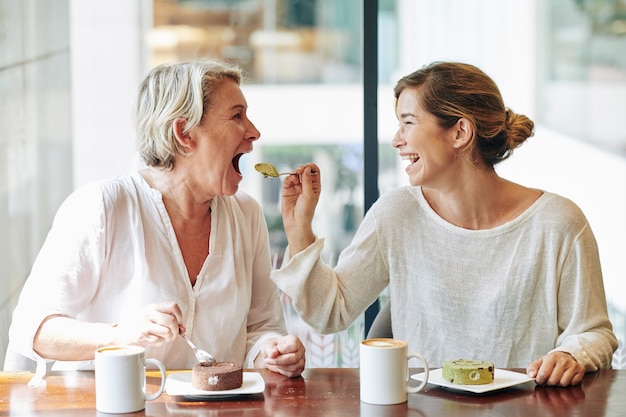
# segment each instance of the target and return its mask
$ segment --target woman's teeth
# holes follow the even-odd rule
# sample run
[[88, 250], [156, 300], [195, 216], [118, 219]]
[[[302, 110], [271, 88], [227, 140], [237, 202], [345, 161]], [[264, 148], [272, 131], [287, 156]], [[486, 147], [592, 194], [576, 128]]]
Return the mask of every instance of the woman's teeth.
[[412, 162], [416, 162], [419, 158], [419, 155], [417, 154], [411, 154], [407, 155], [402, 155], [401, 159], [403, 160], [407, 160]]

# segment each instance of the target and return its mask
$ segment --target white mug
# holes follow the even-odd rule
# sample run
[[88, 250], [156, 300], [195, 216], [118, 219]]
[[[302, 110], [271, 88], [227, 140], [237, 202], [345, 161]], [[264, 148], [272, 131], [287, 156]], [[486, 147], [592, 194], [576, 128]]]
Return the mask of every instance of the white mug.
[[[363, 340], [360, 345], [360, 400], [366, 403], [381, 405], [397, 404], [407, 402], [407, 393], [415, 393], [421, 391], [427, 383], [429, 372], [428, 362], [420, 353], [409, 353], [407, 343], [403, 340], [384, 338]], [[408, 385], [409, 373], [408, 361], [412, 358], [417, 358], [423, 363], [424, 371], [424, 378], [420, 386], [412, 387]]]
[[[96, 410], [105, 413], [131, 413], [145, 409], [145, 400], [154, 400], [160, 396], [164, 390], [166, 378], [166, 371], [164, 365], [158, 359], [145, 359], [145, 348], [138, 346], [110, 346], [97, 349], [95, 353]], [[145, 368], [148, 364], [156, 366], [161, 371], [161, 386], [157, 392], [150, 394], [146, 394], [146, 385]]]

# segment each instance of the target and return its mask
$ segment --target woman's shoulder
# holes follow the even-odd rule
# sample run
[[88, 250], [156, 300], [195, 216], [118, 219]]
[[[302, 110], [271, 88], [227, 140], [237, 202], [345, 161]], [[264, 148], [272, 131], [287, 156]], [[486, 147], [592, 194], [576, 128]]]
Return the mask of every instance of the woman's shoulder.
[[419, 197], [421, 194], [421, 188], [415, 186], [407, 185], [405, 186], [401, 186], [390, 190], [384, 193], [379, 197], [375, 203], [375, 205], [382, 206], [394, 205], [400, 203], [418, 203]]
[[538, 201], [542, 203], [544, 211], [552, 214], [555, 216], [577, 217], [584, 216], [584, 214], [579, 206], [572, 200], [562, 195], [547, 191], [542, 191], [542, 194]]
[[568, 198], [552, 192], [544, 191], [534, 206], [534, 211], [532, 206], [531, 208], [532, 214], [535, 214], [541, 221], [554, 224], [559, 224], [569, 229], [574, 228], [582, 228], [587, 226], [588, 222], [586, 217], [581, 208], [575, 202]]
[[129, 174], [104, 180], [93, 181], [82, 185], [76, 188], [65, 200], [60, 207], [59, 212], [70, 213], [67, 215], [71, 216], [78, 211], [82, 215], [86, 213], [93, 213], [98, 212], [110, 214], [119, 209], [132, 210], [138, 206], [145, 206], [148, 202], [156, 200], [157, 202], [161, 198], [160, 194], [149, 186], [139, 175]]
[[93, 181], [82, 185], [75, 189], [67, 199], [71, 201], [77, 200], [83, 203], [94, 202], [106, 203], [108, 201], [113, 201], [130, 197], [134, 199], [140, 196], [149, 194], [151, 189], [139, 175], [128, 174], [109, 179]]
[[409, 186], [403, 186], [392, 189], [380, 195], [378, 199], [374, 203], [368, 213], [371, 212], [380, 218], [389, 217], [395, 217], [400, 213], [413, 212], [421, 206], [421, 188], [419, 187], [407, 185]]
[[[390, 190], [382, 194], [373, 204], [365, 214], [365, 221], [377, 224], [379, 228], [386, 229], [390, 227], [396, 228], [396, 225], [410, 214], [411, 218], [415, 220], [422, 217], [423, 210], [420, 202], [421, 188], [413, 186], [402, 186]], [[411, 224], [416, 223], [413, 220]]]
[[82, 222], [104, 221], [104, 217], [111, 213], [125, 201], [131, 206], [138, 199], [136, 195], [137, 191], [137, 186], [130, 176], [111, 179], [94, 181], [80, 185], [68, 195], [59, 207], [55, 215], [54, 224], [74, 225], [71, 227], [77, 227]]

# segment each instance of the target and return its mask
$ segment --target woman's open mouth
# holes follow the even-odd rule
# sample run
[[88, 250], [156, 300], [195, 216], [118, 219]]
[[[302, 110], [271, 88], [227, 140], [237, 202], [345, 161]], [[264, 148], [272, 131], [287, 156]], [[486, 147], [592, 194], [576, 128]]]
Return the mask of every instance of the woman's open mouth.
[[241, 175], [241, 172], [239, 166], [239, 161], [240, 159], [243, 155], [243, 153], [239, 153], [241, 154], [237, 154], [232, 160], [232, 164], [236, 172]]

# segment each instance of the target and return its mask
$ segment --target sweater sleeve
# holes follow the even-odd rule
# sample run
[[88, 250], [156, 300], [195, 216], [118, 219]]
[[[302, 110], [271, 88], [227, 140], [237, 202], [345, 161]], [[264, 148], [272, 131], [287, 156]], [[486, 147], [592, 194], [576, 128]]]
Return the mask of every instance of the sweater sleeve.
[[282, 268], [272, 272], [272, 279], [293, 301], [294, 308], [301, 318], [317, 331], [323, 334], [329, 334], [347, 329], [379, 295], [389, 282], [389, 274], [387, 265], [380, 249], [373, 210], [369, 210], [351, 243], [339, 256], [337, 266], [333, 268], [325, 263], [321, 257], [324, 240], [319, 238], [309, 247], [290, 258], [286, 258]]
[[562, 331], [557, 339], [555, 351], [562, 351], [570, 353], [578, 362], [584, 365], [587, 371], [595, 371], [602, 368], [610, 368], [613, 354], [618, 344], [608, 317], [606, 300], [598, 251], [596, 241], [590, 228], [587, 223], [584, 228], [573, 242], [565, 262], [558, 293], [558, 325]]

